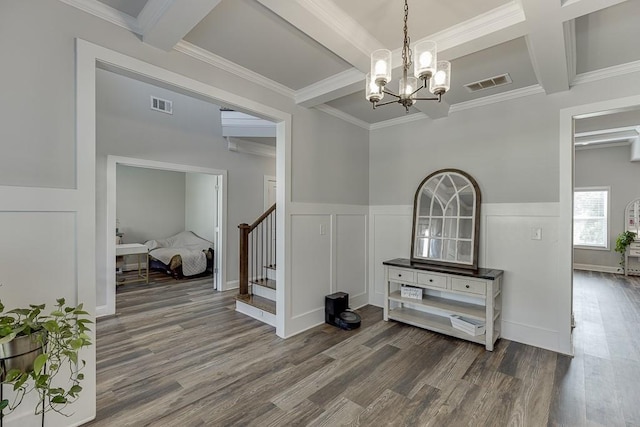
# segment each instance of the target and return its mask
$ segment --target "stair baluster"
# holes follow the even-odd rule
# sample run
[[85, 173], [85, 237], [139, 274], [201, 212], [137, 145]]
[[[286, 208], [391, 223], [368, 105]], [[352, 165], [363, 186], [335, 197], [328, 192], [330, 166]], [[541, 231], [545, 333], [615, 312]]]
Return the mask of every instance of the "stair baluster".
[[266, 211], [251, 225], [244, 223], [239, 225], [239, 256], [240, 260], [239, 271], [239, 297], [250, 296], [249, 287], [249, 282], [262, 281], [267, 281], [265, 269], [267, 267], [275, 268], [275, 237], [274, 221], [276, 204], [275, 204]]

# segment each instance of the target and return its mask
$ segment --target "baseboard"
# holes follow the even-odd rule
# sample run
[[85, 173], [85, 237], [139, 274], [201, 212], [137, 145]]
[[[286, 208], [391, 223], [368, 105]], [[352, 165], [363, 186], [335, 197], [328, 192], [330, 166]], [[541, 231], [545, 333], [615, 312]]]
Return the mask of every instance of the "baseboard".
[[103, 305], [101, 306], [97, 306], [96, 309], [96, 316], [97, 318], [107, 316], [111, 314], [108, 309], [108, 307], [107, 305]]
[[233, 289], [238, 289], [239, 287], [239, 280], [235, 280], [231, 281], [227, 281], [222, 291], [225, 291]]
[[514, 322], [503, 320], [501, 337], [505, 339], [540, 348], [563, 354], [572, 356], [573, 348], [559, 348], [559, 332], [555, 330], [550, 330]]
[[599, 272], [609, 273], [616, 274], [624, 274], [622, 269], [618, 267], [604, 266], [599, 265], [581, 264], [574, 263], [573, 268], [576, 270], [581, 270]]

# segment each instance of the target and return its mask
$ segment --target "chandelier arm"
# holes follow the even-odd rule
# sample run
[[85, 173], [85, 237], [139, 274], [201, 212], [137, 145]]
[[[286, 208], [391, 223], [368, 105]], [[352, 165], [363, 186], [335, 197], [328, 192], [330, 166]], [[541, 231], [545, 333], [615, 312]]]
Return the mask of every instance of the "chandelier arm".
[[398, 101], [400, 100], [393, 100], [382, 103], [376, 103], [376, 107], [387, 105], [400, 102]]
[[413, 100], [421, 100], [436, 101], [440, 102], [440, 98], [438, 97], [430, 97], [426, 98], [422, 97], [416, 97], [418, 98], [413, 98]]
[[[397, 95], [396, 94], [385, 89], [386, 90], [383, 90], [384, 93], [397, 98], [399, 99], [400, 97], [401, 96]], [[391, 102], [396, 102], [395, 100]]]
[[[421, 90], [425, 88], [426, 87], [419, 87], [419, 88], [412, 92], [409, 96], [412, 96], [419, 92]], [[420, 99], [418, 98], [413, 98], [416, 99]]]

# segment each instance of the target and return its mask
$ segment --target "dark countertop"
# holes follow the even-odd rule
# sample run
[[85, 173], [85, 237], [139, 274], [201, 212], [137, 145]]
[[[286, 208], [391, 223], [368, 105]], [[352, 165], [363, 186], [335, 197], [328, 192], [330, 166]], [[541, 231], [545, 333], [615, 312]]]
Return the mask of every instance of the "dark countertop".
[[481, 279], [494, 280], [503, 275], [504, 271], [502, 270], [483, 268], [479, 268], [474, 270], [454, 267], [442, 266], [420, 263], [412, 263], [409, 259], [403, 258], [398, 258], [382, 262], [385, 265], [403, 268], [407, 268], [428, 271], [451, 274]]

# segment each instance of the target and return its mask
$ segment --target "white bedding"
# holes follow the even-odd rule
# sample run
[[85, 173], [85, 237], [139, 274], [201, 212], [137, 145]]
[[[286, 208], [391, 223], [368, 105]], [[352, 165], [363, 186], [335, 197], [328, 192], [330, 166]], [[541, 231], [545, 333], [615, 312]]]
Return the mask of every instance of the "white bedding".
[[182, 262], [182, 272], [184, 276], [190, 276], [202, 273], [206, 270], [207, 262], [206, 251], [211, 247], [213, 243], [199, 237], [190, 231], [184, 231], [168, 238], [155, 240], [150, 240], [144, 243], [150, 250], [149, 255], [165, 264], [169, 265], [172, 258], [176, 255], [180, 255]]

